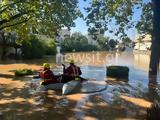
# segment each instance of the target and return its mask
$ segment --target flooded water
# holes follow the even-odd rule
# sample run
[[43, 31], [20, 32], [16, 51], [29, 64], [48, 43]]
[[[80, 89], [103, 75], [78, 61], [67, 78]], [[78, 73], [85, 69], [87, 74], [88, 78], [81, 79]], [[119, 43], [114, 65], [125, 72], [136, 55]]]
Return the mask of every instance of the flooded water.
[[[58, 91], [50, 90], [47, 92], [35, 92], [37, 86], [32, 86], [32, 88], [26, 83], [23, 88], [15, 89], [4, 89], [0, 88], [1, 92], [0, 106], [0, 120], [28, 120], [26, 119], [33, 120], [83, 120], [124, 120], [145, 119], [146, 115], [146, 109], [149, 108], [153, 101], [159, 100], [159, 95], [158, 97], [159, 89], [152, 89], [152, 87], [148, 87], [149, 80], [148, 79], [148, 75], [149, 55], [145, 55], [126, 53], [90, 52], [87, 53], [70, 53], [65, 55], [64, 58], [65, 58], [64, 63], [68, 64], [67, 63], [70, 59], [74, 59], [76, 64], [80, 65], [82, 72], [82, 77], [98, 82], [96, 84], [103, 82], [103, 86], [107, 86], [105, 89], [94, 92], [83, 93], [79, 92], [64, 96], [61, 90]], [[106, 78], [106, 66], [110, 65], [119, 65], [128, 66], [130, 70], [129, 75], [129, 82], [120, 81], [119, 79], [111, 78]], [[49, 57], [45, 59], [33, 61], [17, 61], [20, 62], [24, 62], [28, 64], [34, 64], [41, 65], [44, 61], [52, 64], [56, 61], [54, 57]], [[55, 72], [53, 73], [58, 74], [62, 72], [61, 66], [58, 66], [52, 70]], [[159, 84], [160, 80], [158, 78], [157, 83]], [[86, 85], [85, 87], [87, 88], [91, 87]]]

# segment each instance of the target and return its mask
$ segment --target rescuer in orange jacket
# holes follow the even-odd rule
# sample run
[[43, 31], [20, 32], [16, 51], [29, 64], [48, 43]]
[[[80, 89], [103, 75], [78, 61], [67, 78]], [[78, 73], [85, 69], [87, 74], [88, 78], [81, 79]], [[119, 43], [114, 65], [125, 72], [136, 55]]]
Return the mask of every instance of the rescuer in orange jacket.
[[41, 70], [39, 74], [40, 78], [44, 79], [42, 80], [44, 81], [40, 84], [45, 85], [59, 83], [59, 79], [58, 81], [57, 79], [54, 75], [52, 71], [50, 69], [50, 65], [48, 63], [44, 63], [43, 66], [43, 70]]
[[81, 75], [82, 73], [80, 69], [81, 68], [75, 65], [73, 60], [70, 61], [70, 66], [68, 67], [64, 70], [64, 74], [71, 77], [76, 77]]
[[70, 62], [70, 66], [66, 68], [65, 69], [65, 65], [63, 64], [62, 64], [64, 68], [63, 69], [63, 77], [62, 82], [67, 82], [73, 80], [85, 80], [79, 76], [82, 74], [82, 73], [80, 69], [80, 67], [79, 67], [74, 64], [74, 60], [71, 60]]

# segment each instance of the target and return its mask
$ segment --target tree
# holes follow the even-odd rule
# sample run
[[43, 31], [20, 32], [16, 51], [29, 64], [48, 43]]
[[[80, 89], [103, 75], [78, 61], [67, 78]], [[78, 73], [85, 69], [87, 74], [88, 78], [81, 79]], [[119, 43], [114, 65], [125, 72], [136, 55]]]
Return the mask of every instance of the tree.
[[[14, 1], [7, 0], [3, 0], [5, 1], [1, 1], [0, 8], [0, 30], [2, 30], [8, 27], [15, 26], [19, 24], [25, 23], [26, 22], [30, 19], [33, 14], [35, 10], [34, 5], [35, 5], [35, 2], [32, 3], [24, 0], [12, 0]], [[33, 6], [31, 6], [32, 4]]]
[[70, 52], [74, 50], [77, 51], [81, 51], [84, 47], [87, 43], [88, 45], [88, 41], [87, 38], [80, 33], [76, 33], [78, 32], [74, 33], [73, 32], [72, 36], [65, 39], [62, 44], [62, 50], [65, 51], [69, 51]]
[[72, 36], [68, 37], [65, 39], [63, 41], [61, 47], [62, 45], [62, 51], [65, 52], [80, 51], [86, 51], [97, 50], [97, 47], [92, 45], [90, 45], [88, 44], [88, 40], [85, 36], [80, 33], [76, 32], [77, 33], [73, 33]]
[[55, 55], [56, 53], [56, 45], [55, 40], [51, 39], [46, 39], [48, 40], [43, 40], [43, 42], [45, 49], [45, 55]]
[[22, 55], [23, 59], [29, 59], [42, 58], [45, 53], [45, 47], [43, 42], [39, 40], [37, 36], [33, 35], [32, 34], [29, 38], [29, 39], [22, 41], [22, 46], [21, 51], [22, 49]]
[[97, 35], [97, 41], [99, 45], [99, 49], [102, 50], [109, 50], [109, 46], [108, 41], [109, 43], [109, 37], [105, 37], [102, 35]]
[[123, 39], [122, 37], [122, 43], [126, 44], [127, 45], [133, 41], [128, 37], [124, 37]]
[[[49, 34], [51, 33], [47, 30], [50, 29], [50, 31], [54, 32], [58, 29], [65, 26], [68, 27], [74, 26], [74, 24], [73, 20], [74, 20], [79, 16], [81, 16], [79, 9], [77, 7], [78, 0], [72, 0], [68, 1], [60, 0], [56, 1], [52, 0], [47, 1], [43, 0], [30, 1], [24, 0], [11, 0], [13, 1], [7, 0], [5, 0], [1, 2], [0, 7], [0, 30], [1, 30], [8, 27], [15, 26], [19, 24], [26, 23], [30, 23], [29, 29], [31, 29], [31, 31], [35, 33], [40, 32], [51, 35]], [[45, 26], [45, 30], [44, 28]], [[43, 27], [43, 31], [42, 29]]]
[[117, 43], [115, 40], [111, 39], [112, 40], [109, 40], [108, 44], [112, 51], [115, 47], [116, 47]]
[[[105, 28], [104, 29], [109, 31], [110, 32], [115, 34], [117, 36], [122, 37], [126, 37], [125, 31], [130, 28], [136, 26], [135, 21], [132, 20], [133, 14], [134, 9], [141, 9], [142, 7], [144, 14], [141, 19], [141, 23], [137, 23], [137, 28], [139, 25], [142, 29], [139, 31], [142, 31], [146, 33], [149, 32], [151, 33], [152, 37], [151, 56], [150, 61], [149, 74], [152, 75], [157, 75], [157, 70], [159, 65], [159, 61], [160, 53], [159, 55], [160, 43], [160, 22], [159, 24], [160, 18], [160, 1], [158, 0], [152, 0], [152, 3], [144, 4], [142, 4], [142, 0], [119, 0], [115, 1], [111, 0], [103, 1], [94, 0], [93, 2], [92, 0], [91, 6], [86, 8], [86, 10], [88, 13], [88, 15], [86, 19], [87, 21], [87, 25], [90, 27], [96, 27], [97, 22], [100, 25]], [[110, 31], [109, 28], [110, 23], [113, 23], [117, 25], [117, 29], [114, 31], [110, 29]], [[154, 22], [153, 23], [153, 30], [152, 28], [152, 24], [147, 24], [148, 25], [149, 25], [146, 30], [144, 31], [145, 28], [146, 28], [145, 21], [147, 21], [148, 19], [150, 23]], [[151, 15], [153, 10], [153, 20], [152, 22], [152, 17], [148, 17]], [[148, 11], [150, 11], [150, 13], [148, 13], [144, 12], [145, 10]], [[150, 9], [149, 6], [151, 6], [151, 4], [153, 9]], [[143, 16], [148, 16], [144, 18], [143, 17]], [[146, 32], [145, 31], [147, 30], [147, 32]]]
[[[88, 14], [86, 18], [86, 24], [90, 27], [88, 28], [92, 30], [94, 29], [96, 33], [97, 28], [98, 29], [102, 29], [111, 33], [120, 38], [125, 37], [127, 36], [125, 32], [130, 28], [134, 26], [134, 22], [132, 20], [133, 14], [133, 10], [135, 9], [139, 9], [142, 3], [142, 0], [132, 0], [134, 1], [128, 0], [119, 0], [115, 1], [111, 0], [103, 1], [93, 0], [90, 6], [85, 8], [85, 9]], [[113, 29], [112, 24], [116, 24], [116, 28], [114, 28]]]
[[0, 31], [0, 46], [2, 46], [2, 52], [1, 59], [4, 60], [8, 51], [8, 47], [12, 47], [15, 48], [15, 58], [17, 55], [17, 48], [18, 48], [21, 46], [17, 44], [17, 34], [13, 32], [12, 33], [3, 31]]
[[150, 2], [146, 3], [144, 3], [142, 10], [142, 14], [140, 20], [136, 25], [137, 30], [139, 34], [140, 35], [142, 35], [139, 37], [143, 38], [144, 35], [149, 35], [147, 34], [151, 35], [153, 30], [153, 16], [152, 3]]
[[159, 11], [160, 3], [158, 0], [152, 0], [152, 2], [149, 2], [145, 4], [144, 5], [143, 10], [142, 8], [143, 13], [141, 17], [141, 19], [138, 23], [136, 27], [137, 27], [138, 31], [138, 33], [142, 35], [141, 37], [143, 38], [144, 35], [148, 34], [152, 36], [151, 54], [150, 60], [149, 71], [149, 75], [152, 76], [157, 76], [157, 72], [159, 68], [160, 50], [160, 41], [159, 43], [160, 39], [160, 34], [159, 29], [160, 31], [160, 25], [158, 21], [160, 20], [160, 14], [159, 16], [160, 9]]
[[160, 6], [160, 1], [158, 0], [152, 0], [153, 10], [153, 26], [152, 41], [151, 50], [150, 65], [149, 72], [150, 76], [155, 75], [157, 76], [157, 72], [159, 68], [160, 51], [160, 21], [159, 23], [160, 19], [160, 8], [159, 10]]
[[15, 31], [18, 35], [18, 43], [21, 44], [24, 40], [31, 39], [29, 38], [31, 34], [36, 34], [45, 35], [53, 38], [58, 31], [59, 30], [63, 27], [67, 27], [69, 28], [75, 26], [74, 21], [78, 16], [82, 16], [77, 6], [78, 2], [77, 0], [63, 1], [65, 0], [33, 0], [35, 1], [27, 0], [11, 0], [13, 1], [8, 0], [4, 0], [0, 2], [0, 31], [2, 30], [10, 32]]

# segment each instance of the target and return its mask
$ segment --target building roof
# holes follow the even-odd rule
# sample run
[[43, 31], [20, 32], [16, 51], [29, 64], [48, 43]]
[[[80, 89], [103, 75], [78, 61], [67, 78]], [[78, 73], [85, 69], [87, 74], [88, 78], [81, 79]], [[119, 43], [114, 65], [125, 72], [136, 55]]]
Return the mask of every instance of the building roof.
[[61, 34], [59, 35], [65, 36], [66, 35], [70, 35], [71, 34], [69, 30], [67, 29], [62, 29], [59, 33]]

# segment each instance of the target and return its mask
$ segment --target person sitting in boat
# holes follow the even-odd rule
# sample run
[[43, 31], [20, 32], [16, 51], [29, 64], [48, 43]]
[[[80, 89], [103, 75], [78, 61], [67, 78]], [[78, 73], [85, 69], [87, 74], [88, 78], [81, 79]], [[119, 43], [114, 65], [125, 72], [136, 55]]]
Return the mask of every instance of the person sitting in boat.
[[43, 69], [40, 71], [39, 76], [39, 77], [43, 79], [43, 82], [40, 84], [45, 85], [59, 83], [59, 80], [55, 77], [53, 73], [50, 69], [50, 64], [46, 63], [43, 64]]
[[77, 80], [82, 78], [80, 76], [82, 73], [80, 67], [79, 67], [74, 64], [74, 60], [71, 60], [70, 62], [70, 66], [66, 68], [65, 67], [64, 63], [63, 65], [62, 63], [63, 67], [63, 82], [65, 79], [65, 82], [73, 80]]

